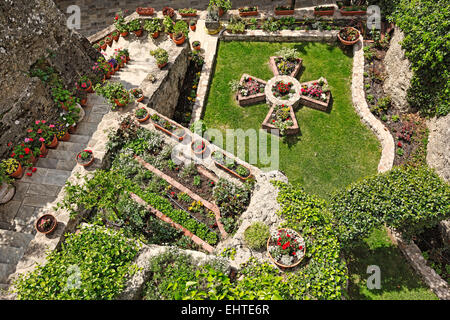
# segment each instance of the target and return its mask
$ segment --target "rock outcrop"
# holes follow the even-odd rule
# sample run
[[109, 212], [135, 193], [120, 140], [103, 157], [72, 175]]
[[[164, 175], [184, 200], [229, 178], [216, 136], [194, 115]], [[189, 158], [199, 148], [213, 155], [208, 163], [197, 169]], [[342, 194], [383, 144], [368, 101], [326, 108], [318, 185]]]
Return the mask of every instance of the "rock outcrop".
[[90, 44], [85, 37], [68, 29], [65, 16], [58, 9], [52, 0], [5, 0], [0, 3], [0, 83], [2, 90], [0, 90], [0, 140], [4, 143], [0, 144], [0, 158], [6, 156], [8, 151], [6, 146], [7, 142], [17, 143], [25, 137], [25, 130], [35, 119], [54, 119], [61, 111], [56, 107], [47, 90], [40, 80], [29, 76], [30, 67], [40, 59], [50, 56], [49, 61], [50, 65], [61, 74], [64, 84], [72, 89], [80, 74], [87, 73], [99, 54]]
[[405, 56], [405, 52], [402, 48], [400, 43], [404, 38], [404, 34], [399, 28], [395, 28], [394, 34], [391, 40], [390, 46], [387, 52], [384, 60], [386, 75], [383, 87], [386, 94], [392, 98], [392, 106], [400, 113], [405, 113], [413, 111], [407, 100], [407, 91], [410, 87], [410, 83], [413, 73], [410, 68], [410, 62]]

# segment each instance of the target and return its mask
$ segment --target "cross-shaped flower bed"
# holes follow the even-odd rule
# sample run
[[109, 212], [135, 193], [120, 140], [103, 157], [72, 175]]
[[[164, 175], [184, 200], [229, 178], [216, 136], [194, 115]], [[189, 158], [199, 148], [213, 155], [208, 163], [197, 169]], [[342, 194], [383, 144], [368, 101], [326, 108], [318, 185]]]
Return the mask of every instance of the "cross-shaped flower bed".
[[301, 95], [300, 102], [304, 105], [311, 108], [323, 111], [328, 111], [329, 106], [331, 98], [331, 92], [328, 86], [327, 80], [322, 77], [320, 79], [304, 83], [301, 84]]
[[266, 81], [260, 79], [255, 77], [253, 77], [247, 74], [243, 74], [239, 82], [239, 86], [236, 97], [238, 102], [240, 106], [245, 106], [258, 103], [265, 101], [266, 97], [264, 92], [266, 84]]

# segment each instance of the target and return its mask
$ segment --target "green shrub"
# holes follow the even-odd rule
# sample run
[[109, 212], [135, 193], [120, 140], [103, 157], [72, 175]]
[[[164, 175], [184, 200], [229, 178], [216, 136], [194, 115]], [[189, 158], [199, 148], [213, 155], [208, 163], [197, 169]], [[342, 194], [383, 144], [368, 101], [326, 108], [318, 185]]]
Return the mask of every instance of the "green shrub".
[[52, 251], [47, 257], [46, 265], [39, 265], [34, 271], [23, 274], [15, 281], [15, 286], [19, 299], [24, 300], [88, 300], [113, 299], [123, 290], [127, 275], [131, 275], [134, 269], [132, 263], [139, 249], [137, 244], [128, 240], [120, 232], [114, 232], [98, 226], [85, 228], [78, 234], [68, 234], [60, 250]]
[[450, 216], [450, 186], [442, 181], [433, 170], [426, 167], [397, 167], [386, 173], [376, 175], [352, 184], [344, 190], [340, 191], [333, 195], [332, 203], [330, 207], [339, 226], [339, 236], [341, 241], [349, 244], [354, 241], [368, 236], [372, 230], [385, 224], [398, 230], [408, 239], [418, 234], [426, 228], [434, 226], [440, 221]]
[[244, 233], [244, 237], [245, 241], [250, 248], [256, 250], [263, 249], [270, 235], [268, 226], [261, 222], [256, 222], [246, 229]]

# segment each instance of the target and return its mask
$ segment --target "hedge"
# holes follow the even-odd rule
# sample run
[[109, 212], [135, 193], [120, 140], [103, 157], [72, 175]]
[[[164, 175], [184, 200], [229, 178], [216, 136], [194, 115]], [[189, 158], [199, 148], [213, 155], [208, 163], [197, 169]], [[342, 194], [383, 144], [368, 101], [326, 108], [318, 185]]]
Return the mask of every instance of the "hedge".
[[354, 183], [345, 189], [334, 194], [330, 206], [339, 229], [339, 237], [342, 242], [349, 244], [354, 241], [366, 237], [375, 228], [385, 224], [400, 231], [407, 240], [427, 228], [435, 225], [440, 221], [450, 216], [450, 186], [441, 180], [433, 170], [426, 167], [397, 167], [386, 173], [376, 175]]

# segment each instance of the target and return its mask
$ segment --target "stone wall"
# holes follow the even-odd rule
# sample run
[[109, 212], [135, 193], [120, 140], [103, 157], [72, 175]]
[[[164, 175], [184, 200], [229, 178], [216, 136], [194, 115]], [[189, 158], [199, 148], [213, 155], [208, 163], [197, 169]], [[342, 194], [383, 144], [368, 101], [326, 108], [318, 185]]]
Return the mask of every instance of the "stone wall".
[[27, 76], [30, 68], [37, 60], [47, 55], [50, 49], [55, 55], [50, 59], [53, 67], [60, 72], [66, 85], [72, 87], [78, 74], [88, 70], [98, 55], [87, 40], [77, 32], [71, 32], [66, 26], [66, 19], [51, 0], [10, 0], [0, 2], [0, 84], [2, 88], [0, 92], [0, 141], [0, 157], [6, 157], [8, 152], [6, 143], [11, 141], [16, 143], [25, 137], [24, 131], [35, 119], [51, 119], [56, 117], [59, 113], [46, 89], [39, 79]]
[[[78, 5], [81, 10], [81, 27], [80, 32], [87, 36], [89, 36], [101, 30], [114, 22], [113, 19], [114, 14], [120, 10], [132, 12], [138, 7], [146, 7], [150, 6], [160, 11], [164, 6], [169, 6], [175, 9], [186, 8], [190, 7], [202, 10], [207, 8], [209, 0], [155, 0], [151, 1], [135, 0], [119, 1], [121, 0], [55, 0], [55, 2], [62, 12], [66, 13], [68, 5]], [[262, 9], [271, 9], [277, 5], [285, 5], [289, 2], [286, 0], [260, 0], [256, 1], [242, 0], [232, 0], [233, 9], [247, 5], [257, 5]], [[296, 7], [304, 7], [336, 2], [332, 0], [303, 0], [297, 2]]]
[[392, 106], [400, 113], [405, 113], [413, 111], [407, 101], [407, 91], [410, 86], [410, 82], [413, 74], [410, 68], [410, 61], [405, 57], [405, 53], [400, 44], [404, 38], [404, 34], [399, 28], [395, 28], [394, 34], [391, 40], [389, 49], [386, 54], [384, 62], [386, 70], [386, 77], [383, 87], [386, 94], [391, 96], [392, 100]]

